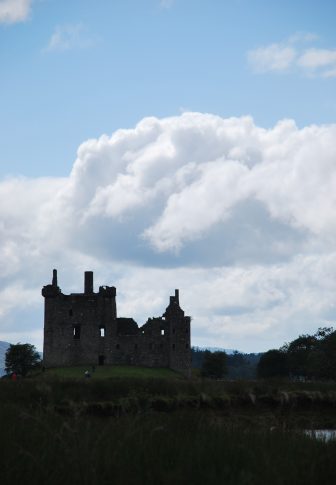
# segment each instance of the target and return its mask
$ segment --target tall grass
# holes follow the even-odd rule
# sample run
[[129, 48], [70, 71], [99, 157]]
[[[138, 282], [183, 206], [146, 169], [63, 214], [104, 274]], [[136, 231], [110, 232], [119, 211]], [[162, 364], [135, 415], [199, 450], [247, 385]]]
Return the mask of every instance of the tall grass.
[[0, 380], [0, 484], [35, 483], [52, 485], [83, 484], [162, 485], [206, 484], [263, 485], [317, 484], [330, 485], [336, 483], [336, 442], [317, 442], [296, 430], [305, 428], [336, 427], [336, 386], [331, 383], [311, 386], [276, 382], [241, 383], [184, 380], [179, 378], [120, 377], [101, 379], [70, 378], [42, 375], [35, 378], [13, 382]]
[[301, 434], [234, 426], [212, 414], [201, 414], [197, 412], [186, 412], [170, 414], [154, 413], [147, 415], [100, 419], [78, 415], [64, 418], [56, 413], [38, 408], [30, 412], [24, 411], [18, 407], [6, 405], [1, 407], [0, 422], [1, 469], [0, 467], [1, 485], [24, 483], [38, 483], [51, 485], [98, 484], [156, 485], [185, 484], [217, 485], [221, 483], [236, 485], [287, 484], [334, 484], [336, 480], [335, 458], [336, 454], [336, 442], [319, 442]]

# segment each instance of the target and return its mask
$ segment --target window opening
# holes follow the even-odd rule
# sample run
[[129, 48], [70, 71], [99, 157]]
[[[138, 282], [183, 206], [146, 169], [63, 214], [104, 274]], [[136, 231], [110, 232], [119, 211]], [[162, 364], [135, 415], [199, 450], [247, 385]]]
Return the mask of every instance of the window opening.
[[163, 329], [161, 329], [161, 336], [164, 336], [165, 334], [165, 330]]
[[74, 325], [73, 328], [73, 338], [76, 339], [80, 339], [80, 325]]
[[104, 365], [105, 361], [105, 356], [101, 355], [99, 356], [98, 357], [98, 365]]
[[120, 344], [116, 344], [116, 349], [120, 349]]
[[105, 327], [101, 326], [100, 328], [99, 326], [100, 337], [105, 337]]
[[71, 309], [69, 309], [69, 316], [72, 317], [73, 315], [73, 310]]
[[175, 350], [175, 344], [173, 344], [172, 347], [173, 350]]

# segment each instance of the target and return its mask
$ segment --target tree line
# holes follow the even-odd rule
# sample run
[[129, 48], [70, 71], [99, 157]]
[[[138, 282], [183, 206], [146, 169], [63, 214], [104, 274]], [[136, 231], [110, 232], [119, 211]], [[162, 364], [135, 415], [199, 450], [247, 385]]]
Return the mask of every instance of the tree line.
[[286, 378], [294, 380], [336, 380], [336, 330], [332, 327], [321, 327], [313, 334], [304, 334], [289, 342], [278, 349], [272, 349], [262, 354], [244, 354], [237, 352], [228, 355], [224, 352], [212, 352], [196, 348], [192, 348], [192, 366], [199, 369], [203, 377], [224, 378], [232, 380], [243, 379], [270, 378]]
[[299, 380], [326, 379], [336, 379], [336, 331], [331, 327], [318, 328], [318, 330], [313, 335], [307, 334], [301, 335], [293, 341], [286, 343], [279, 349], [273, 349], [266, 352], [261, 356], [257, 369], [258, 377], [265, 378], [271, 378], [275, 377], [290, 378]]
[[244, 379], [255, 379], [257, 375], [257, 366], [261, 354], [249, 353], [251, 354], [246, 354], [236, 351], [228, 355], [225, 351], [218, 351], [212, 352], [209, 350], [192, 347], [192, 367], [199, 370], [203, 377], [223, 378], [224, 377], [229, 380]]

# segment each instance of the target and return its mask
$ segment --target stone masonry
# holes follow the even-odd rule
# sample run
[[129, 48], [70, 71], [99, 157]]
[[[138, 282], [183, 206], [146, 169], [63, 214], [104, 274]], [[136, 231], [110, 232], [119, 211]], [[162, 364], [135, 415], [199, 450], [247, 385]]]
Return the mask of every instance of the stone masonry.
[[117, 317], [116, 300], [116, 287], [100, 286], [98, 293], [94, 293], [93, 280], [93, 274], [90, 270], [84, 273], [84, 293], [74, 293], [67, 295], [62, 293], [57, 281], [57, 272], [54, 268], [52, 283], [43, 287], [42, 295], [45, 299], [44, 334], [43, 363], [46, 368], [50, 367], [84, 365], [88, 366], [103, 365], [133, 365], [153, 367], [167, 367], [189, 375], [191, 367], [190, 331], [190, 317], [185, 315], [179, 304], [179, 291], [175, 289], [175, 295], [170, 297], [170, 303], [161, 317], [149, 318], [141, 328], [132, 318]]

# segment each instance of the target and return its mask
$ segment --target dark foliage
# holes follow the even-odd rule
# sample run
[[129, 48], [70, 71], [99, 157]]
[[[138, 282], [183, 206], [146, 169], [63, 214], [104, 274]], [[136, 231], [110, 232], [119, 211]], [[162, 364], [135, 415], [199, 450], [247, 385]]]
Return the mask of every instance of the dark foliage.
[[[248, 380], [255, 379], [257, 375], [257, 365], [259, 361], [261, 354], [256, 354], [252, 353], [248, 354], [244, 354], [236, 351], [231, 354], [227, 354], [226, 361], [226, 377], [231, 380]], [[192, 349], [192, 367], [198, 369], [202, 369], [204, 357], [207, 351], [194, 346]]]
[[298, 337], [291, 342], [287, 343], [278, 350], [271, 350], [267, 352], [261, 357], [258, 369], [258, 377], [283, 377], [288, 376], [295, 380], [329, 379], [336, 380], [336, 331], [331, 327], [324, 328], [319, 328], [314, 335], [305, 334]]
[[288, 377], [289, 372], [288, 365], [288, 357], [286, 352], [280, 350], [272, 349], [262, 355], [259, 361], [257, 368], [258, 377], [266, 378], [283, 377]]
[[204, 354], [202, 369], [202, 376], [206, 377], [215, 378], [222, 378], [225, 376], [227, 369], [226, 367], [227, 357], [226, 353], [222, 351], [211, 352], [207, 349]]
[[248, 354], [243, 354], [236, 351], [232, 354], [227, 356], [227, 378], [237, 380], [248, 380], [255, 379], [257, 375], [257, 365], [259, 361], [261, 354], [256, 354], [252, 353]]
[[7, 350], [5, 356], [5, 371], [8, 373], [15, 373], [22, 376], [26, 376], [29, 371], [37, 367], [40, 363], [40, 357], [34, 345], [28, 344], [29, 343], [23, 344], [19, 343], [15, 345], [11, 344]]

